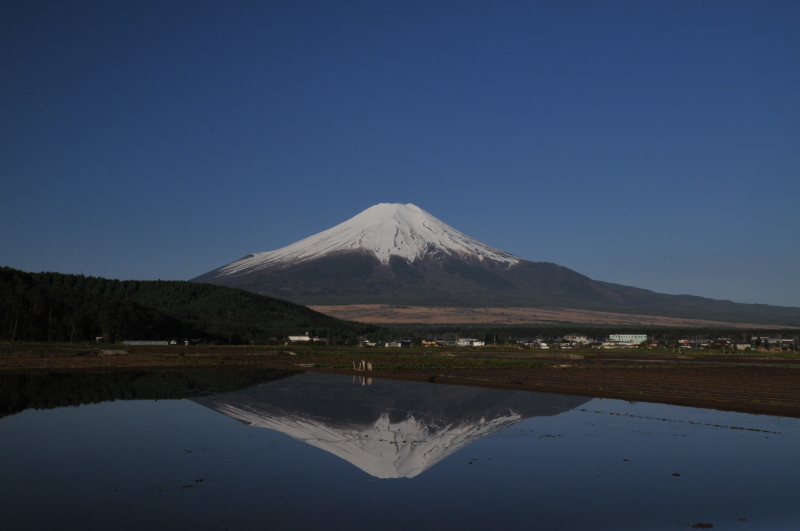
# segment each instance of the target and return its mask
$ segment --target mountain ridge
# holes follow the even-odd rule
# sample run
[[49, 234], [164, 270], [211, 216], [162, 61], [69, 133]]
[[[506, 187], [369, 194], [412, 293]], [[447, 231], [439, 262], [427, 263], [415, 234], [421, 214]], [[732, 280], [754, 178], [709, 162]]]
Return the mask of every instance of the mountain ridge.
[[[566, 308], [710, 320], [792, 326], [800, 326], [800, 308], [738, 303], [689, 295], [668, 295], [640, 288], [595, 280], [565, 267], [547, 262], [533, 262], [486, 245], [463, 234], [414, 205], [381, 205], [374, 206], [342, 224], [278, 250], [267, 253], [256, 253], [193, 279], [197, 281], [236, 287], [313, 306], [342, 306], [358, 304], [385, 304], [446, 307], [513, 307]], [[386, 234], [395, 234], [391, 249], [387, 247]], [[364, 231], [376, 227], [377, 234], [365, 235]], [[393, 233], [391, 223], [398, 223]]]

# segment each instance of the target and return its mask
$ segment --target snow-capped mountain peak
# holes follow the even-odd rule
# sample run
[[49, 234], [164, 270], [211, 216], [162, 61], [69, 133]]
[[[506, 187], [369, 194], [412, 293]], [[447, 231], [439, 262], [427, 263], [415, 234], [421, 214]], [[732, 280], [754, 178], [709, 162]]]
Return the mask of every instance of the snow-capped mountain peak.
[[517, 263], [520, 258], [484, 244], [460, 232], [413, 204], [396, 204], [382, 203], [371, 207], [352, 218], [332, 228], [275, 251], [251, 254], [218, 270], [219, 276], [266, 268], [276, 265], [296, 263], [319, 258], [336, 251], [361, 250], [373, 253], [384, 264], [388, 264], [391, 256], [400, 256], [410, 263], [430, 253], [438, 253], [475, 258], [480, 261], [487, 259], [511, 265]]

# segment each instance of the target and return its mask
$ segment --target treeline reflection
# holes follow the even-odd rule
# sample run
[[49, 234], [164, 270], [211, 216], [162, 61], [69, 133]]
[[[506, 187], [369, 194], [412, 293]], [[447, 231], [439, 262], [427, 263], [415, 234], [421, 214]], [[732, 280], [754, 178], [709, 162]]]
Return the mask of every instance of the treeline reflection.
[[20, 374], [0, 374], [0, 417], [16, 414], [29, 408], [40, 409], [75, 406], [118, 400], [147, 400], [178, 399], [205, 396], [215, 393], [227, 393], [300, 374], [296, 371], [268, 369], [229, 369], [89, 372], [43, 372]]

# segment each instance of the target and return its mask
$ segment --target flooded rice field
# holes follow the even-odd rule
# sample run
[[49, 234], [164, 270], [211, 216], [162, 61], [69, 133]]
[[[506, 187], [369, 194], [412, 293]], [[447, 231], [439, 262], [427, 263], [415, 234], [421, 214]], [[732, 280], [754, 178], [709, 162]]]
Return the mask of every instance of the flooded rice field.
[[263, 369], [230, 371], [143, 371], [14, 375], [0, 375], [0, 519], [5, 529], [406, 529], [692, 529], [797, 529], [800, 524], [800, 461], [796, 456], [800, 435], [800, 419], [736, 413], [627, 401]]

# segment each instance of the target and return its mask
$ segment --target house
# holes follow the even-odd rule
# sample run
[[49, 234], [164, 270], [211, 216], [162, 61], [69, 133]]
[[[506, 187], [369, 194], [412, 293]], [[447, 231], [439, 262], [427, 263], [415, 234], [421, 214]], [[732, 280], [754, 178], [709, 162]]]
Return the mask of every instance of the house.
[[403, 347], [401, 348], [411, 347], [411, 341], [409, 340], [397, 340], [393, 341], [385, 342], [385, 346], [388, 347]]
[[574, 333], [563, 336], [564, 339], [571, 343], [583, 344], [587, 344], [589, 341], [587, 336]]
[[545, 350], [550, 348], [547, 343], [546, 343], [538, 339], [527, 343], [526, 344], [529, 348]]
[[461, 338], [457, 340], [457, 346], [484, 346], [484, 342], [478, 340], [474, 338]]
[[310, 337], [308, 332], [301, 336], [288, 336], [288, 341], [293, 342], [308, 342], [312, 341], [316, 342], [320, 341], [318, 337]]

